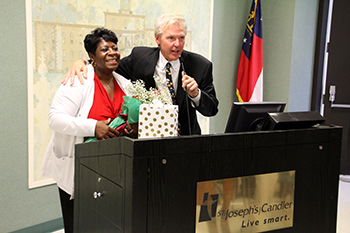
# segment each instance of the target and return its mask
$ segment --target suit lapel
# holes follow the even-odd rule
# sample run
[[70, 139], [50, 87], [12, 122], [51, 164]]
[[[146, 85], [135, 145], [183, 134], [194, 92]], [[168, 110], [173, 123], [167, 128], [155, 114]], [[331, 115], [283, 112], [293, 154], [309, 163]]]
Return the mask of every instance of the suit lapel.
[[157, 48], [151, 53], [149, 55], [146, 60], [146, 64], [147, 63], [144, 68], [144, 74], [146, 83], [146, 87], [148, 88], [153, 87], [154, 89], [156, 85], [153, 77], [156, 65], [159, 58], [159, 48]]

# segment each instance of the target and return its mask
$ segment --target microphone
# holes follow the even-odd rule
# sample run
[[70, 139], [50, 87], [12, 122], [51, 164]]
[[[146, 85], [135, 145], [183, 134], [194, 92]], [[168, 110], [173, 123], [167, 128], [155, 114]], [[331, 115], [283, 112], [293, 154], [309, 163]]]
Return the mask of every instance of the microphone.
[[[189, 109], [188, 100], [189, 96], [188, 98], [187, 86], [185, 86], [186, 94], [186, 103], [187, 111], [188, 123], [189, 131], [189, 135], [191, 135], [191, 127], [190, 118]], [[186, 75], [186, 73], [184, 68], [183, 59], [180, 55], [179, 60], [183, 71]]]

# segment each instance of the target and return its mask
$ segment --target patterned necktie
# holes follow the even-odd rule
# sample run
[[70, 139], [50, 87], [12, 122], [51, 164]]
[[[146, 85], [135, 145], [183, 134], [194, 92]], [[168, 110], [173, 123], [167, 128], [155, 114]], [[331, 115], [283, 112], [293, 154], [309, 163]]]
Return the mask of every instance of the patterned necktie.
[[175, 93], [172, 81], [171, 73], [170, 69], [171, 65], [172, 64], [168, 62], [166, 65], [166, 79], [167, 85], [169, 89], [170, 94], [172, 98], [173, 104], [176, 104]]
[[[171, 73], [170, 69], [171, 65], [172, 64], [168, 62], [166, 65], [166, 79], [167, 85], [169, 89], [170, 94], [174, 105], [176, 104], [175, 93], [172, 81]], [[181, 126], [179, 122], [178, 123], [178, 135], [182, 134], [181, 133]]]

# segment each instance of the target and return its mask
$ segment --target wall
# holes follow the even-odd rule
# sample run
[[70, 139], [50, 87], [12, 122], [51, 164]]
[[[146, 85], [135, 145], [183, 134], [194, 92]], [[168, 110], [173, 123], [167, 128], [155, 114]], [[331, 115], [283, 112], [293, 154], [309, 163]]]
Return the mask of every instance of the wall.
[[[2, 197], [0, 201], [0, 214], [1, 218], [0, 232], [7, 232], [26, 229], [22, 232], [30, 232], [30, 228], [34, 232], [44, 232], [48, 229], [53, 229], [62, 223], [57, 189], [55, 185], [29, 190], [27, 186], [28, 163], [27, 97], [27, 79], [25, 5], [25, 0], [1, 0], [0, 17], [2, 35], [0, 41], [1, 50], [0, 57], [0, 106], [1, 110], [0, 119], [0, 154], [1, 158], [0, 167], [1, 174], [0, 183]], [[290, 0], [286, 1], [262, 0], [264, 44], [264, 101], [285, 101], [289, 103], [289, 109], [308, 110], [310, 99], [313, 59], [313, 53], [318, 0]], [[218, 116], [211, 118], [211, 133], [223, 133], [232, 102], [237, 100], [235, 93], [235, 78], [244, 30], [252, 0], [214, 0], [213, 48], [212, 60], [214, 64], [214, 80], [218, 98], [220, 102]], [[295, 89], [301, 90], [298, 94]]]
[[0, 56], [0, 110], [1, 108], [0, 121], [1, 136], [0, 145], [0, 154], [1, 158], [0, 167], [1, 174], [0, 179], [1, 198], [0, 199], [0, 213], [1, 219], [0, 228], [0, 232], [9, 232], [61, 218], [57, 187], [53, 186], [28, 190], [28, 152], [27, 97], [27, 73], [26, 40], [26, 25], [25, 0], [14, 1], [8, 0], [2, 0], [0, 10], [1, 34], [0, 45], [1, 49]]
[[[261, 0], [263, 21], [263, 47], [264, 53], [263, 57], [264, 67], [264, 92], [263, 101], [280, 101], [287, 102], [286, 111], [308, 111], [310, 107], [314, 49], [315, 41], [318, 6], [319, 0], [311, 0], [307, 1], [299, 0], [278, 1], [274, 0]], [[219, 112], [216, 117], [211, 118], [210, 133], [221, 133], [224, 131], [231, 107], [233, 101], [238, 101], [235, 93], [237, 68], [245, 25], [252, 1], [250, 0], [234, 0], [220, 1], [216, 0], [214, 6], [213, 47], [212, 59], [214, 66], [214, 82], [220, 104], [219, 105]]]
[[238, 63], [242, 46], [242, 41], [252, 0], [230, 0], [224, 1], [216, 0], [214, 4], [213, 40], [212, 51], [213, 73], [216, 92], [219, 103], [219, 110], [218, 114], [210, 119], [210, 133], [223, 133], [225, 128], [231, 106], [233, 101], [237, 101], [236, 92], [236, 85], [235, 83]]
[[[303, 111], [308, 110], [312, 107], [310, 102], [312, 95], [312, 82], [314, 57], [316, 38], [317, 20], [318, 0], [306, 1], [297, 0], [295, 6], [294, 35], [299, 35], [293, 37], [293, 42], [292, 59], [288, 103], [290, 111]], [[309, 9], [315, 9], [312, 11]]]

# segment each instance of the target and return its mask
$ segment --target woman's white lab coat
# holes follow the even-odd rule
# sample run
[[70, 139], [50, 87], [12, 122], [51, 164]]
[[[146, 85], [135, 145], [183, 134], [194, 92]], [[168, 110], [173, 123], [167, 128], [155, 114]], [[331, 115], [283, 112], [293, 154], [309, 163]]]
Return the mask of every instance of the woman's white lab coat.
[[[61, 85], [57, 91], [53, 100], [49, 114], [49, 127], [54, 131], [45, 153], [41, 168], [40, 175], [45, 177], [49, 177], [55, 180], [58, 186], [67, 193], [71, 195], [72, 200], [74, 196], [74, 156], [75, 144], [82, 143], [85, 137], [95, 136], [95, 129], [97, 120], [87, 118], [93, 103], [94, 95], [94, 70], [92, 66], [88, 64], [87, 69], [87, 78], [81, 85], [76, 75], [73, 86], [67, 85]], [[113, 76], [126, 95], [127, 95], [126, 86], [131, 82], [113, 71]]]

